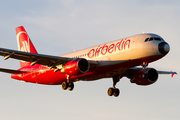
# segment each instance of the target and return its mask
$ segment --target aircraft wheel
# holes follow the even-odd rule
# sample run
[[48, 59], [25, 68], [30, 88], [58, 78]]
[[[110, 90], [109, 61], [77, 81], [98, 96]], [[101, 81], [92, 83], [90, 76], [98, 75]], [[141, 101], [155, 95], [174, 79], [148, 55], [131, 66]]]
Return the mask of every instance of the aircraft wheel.
[[114, 89], [114, 94], [112, 94], [116, 97], [118, 97], [120, 93], [119, 89], [117, 88]]
[[68, 83], [67, 82], [63, 82], [62, 85], [62, 89], [65, 90], [68, 88]]
[[112, 96], [114, 92], [114, 89], [113, 88], [109, 88], [107, 92], [109, 96]]
[[71, 91], [74, 89], [74, 83], [72, 82], [70, 82], [68, 86], [68, 90]]

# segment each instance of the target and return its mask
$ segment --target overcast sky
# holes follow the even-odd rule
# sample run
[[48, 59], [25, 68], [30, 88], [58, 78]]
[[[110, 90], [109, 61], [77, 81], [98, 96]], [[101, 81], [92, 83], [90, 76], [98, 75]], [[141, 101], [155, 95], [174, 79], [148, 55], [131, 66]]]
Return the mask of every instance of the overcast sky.
[[[180, 56], [179, 51], [180, 39], [179, 35], [180, 31], [180, 0], [91, 0], [87, 1], [83, 0], [31, 0], [27, 1], [21, 0], [5, 0], [0, 2], [0, 47], [18, 50], [17, 47], [15, 32], [15, 27], [23, 25], [31, 38], [38, 52], [51, 55], [59, 55], [100, 44], [141, 33], [155, 33], [163, 37], [165, 41], [169, 43], [171, 48], [170, 52], [162, 59], [148, 65], [158, 70], [177, 71], [180, 75], [180, 70], [179, 66]], [[10, 74], [4, 73], [0, 73], [0, 120], [57, 120], [61, 119], [68, 120], [95, 120], [99, 119], [106, 120], [116, 120], [120, 119], [125, 120], [180, 120], [180, 77], [176, 74], [173, 79], [168, 75], [160, 75], [158, 80], [155, 84], [148, 86], [140, 86], [130, 83], [128, 78], [123, 78], [116, 86], [122, 91], [118, 98], [107, 96], [107, 89], [112, 86], [112, 79], [102, 79], [98, 81], [88, 82], [81, 82], [75, 83], [75, 89], [71, 92], [62, 90], [61, 85], [55, 86], [50, 86], [19, 82], [10, 78]], [[0, 67], [15, 69], [20, 68], [18, 60], [9, 59], [5, 61], [0, 56]]]

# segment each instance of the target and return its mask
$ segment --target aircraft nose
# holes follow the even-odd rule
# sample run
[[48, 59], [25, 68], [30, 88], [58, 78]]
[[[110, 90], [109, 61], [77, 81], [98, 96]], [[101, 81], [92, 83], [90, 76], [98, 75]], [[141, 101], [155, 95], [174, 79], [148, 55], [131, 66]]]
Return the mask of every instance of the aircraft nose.
[[159, 52], [164, 55], [165, 55], [169, 52], [170, 48], [169, 44], [165, 42], [161, 42], [158, 46]]

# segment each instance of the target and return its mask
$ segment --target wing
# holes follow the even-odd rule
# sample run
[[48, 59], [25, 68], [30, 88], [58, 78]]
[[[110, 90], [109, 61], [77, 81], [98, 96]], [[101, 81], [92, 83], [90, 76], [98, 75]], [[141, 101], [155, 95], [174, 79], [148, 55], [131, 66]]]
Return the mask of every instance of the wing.
[[[171, 74], [173, 78], [174, 73], [175, 74], [178, 74], [176, 72], [168, 71], [161, 71], [157, 70], [157, 73], [160, 74]], [[143, 69], [138, 67], [132, 67], [134, 68], [130, 68], [129, 71], [130, 73], [130, 71], [135, 72]]]
[[54, 56], [40, 54], [37, 54], [25, 52], [14, 50], [7, 49], [3, 48], [0, 48], [0, 54], [2, 57], [3, 55], [5, 60], [9, 58], [12, 58], [24, 61], [31, 62], [35, 64], [35, 63], [47, 66], [51, 66], [55, 64], [61, 64], [68, 61], [72, 60], [73, 59], [69, 58]]
[[173, 75], [178, 73], [174, 72], [170, 71], [171, 72], [165, 71], [157, 71], [159, 75], [160, 74], [171, 74], [171, 77], [175, 76]]
[[[37, 54], [33, 53], [25, 52], [14, 50], [2, 48], [0, 48], [0, 56], [4, 56], [4, 60], [9, 59], [7, 58], [12, 58], [24, 61], [31, 62], [31, 65], [36, 64], [45, 65], [43, 66], [53, 67], [53, 65], [55, 69], [55, 66], [67, 63], [69, 61], [73, 60], [72, 58], [62, 57], [47, 55], [41, 54]], [[88, 61], [90, 64], [91, 68], [94, 67], [95, 67], [99, 64], [95, 61]]]
[[25, 73], [27, 71], [21, 71], [9, 69], [1, 68], [0, 69], [1, 72], [10, 73]]
[[168, 71], [157, 71], [159, 75], [160, 74], [178, 74], [176, 72]]

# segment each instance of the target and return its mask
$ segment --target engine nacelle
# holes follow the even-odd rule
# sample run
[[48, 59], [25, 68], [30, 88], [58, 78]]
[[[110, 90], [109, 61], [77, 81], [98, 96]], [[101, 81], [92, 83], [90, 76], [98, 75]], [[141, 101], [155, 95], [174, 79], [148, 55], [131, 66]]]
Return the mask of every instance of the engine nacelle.
[[130, 81], [137, 84], [138, 85], [148, 85], [152, 84], [156, 82], [158, 78], [158, 74], [156, 70], [152, 68], [147, 68], [145, 71], [143, 70], [138, 71], [134, 76], [134, 78]]
[[89, 64], [87, 60], [83, 58], [80, 58], [67, 62], [61, 70], [61, 72], [71, 76], [78, 75], [85, 73], [89, 70]]

